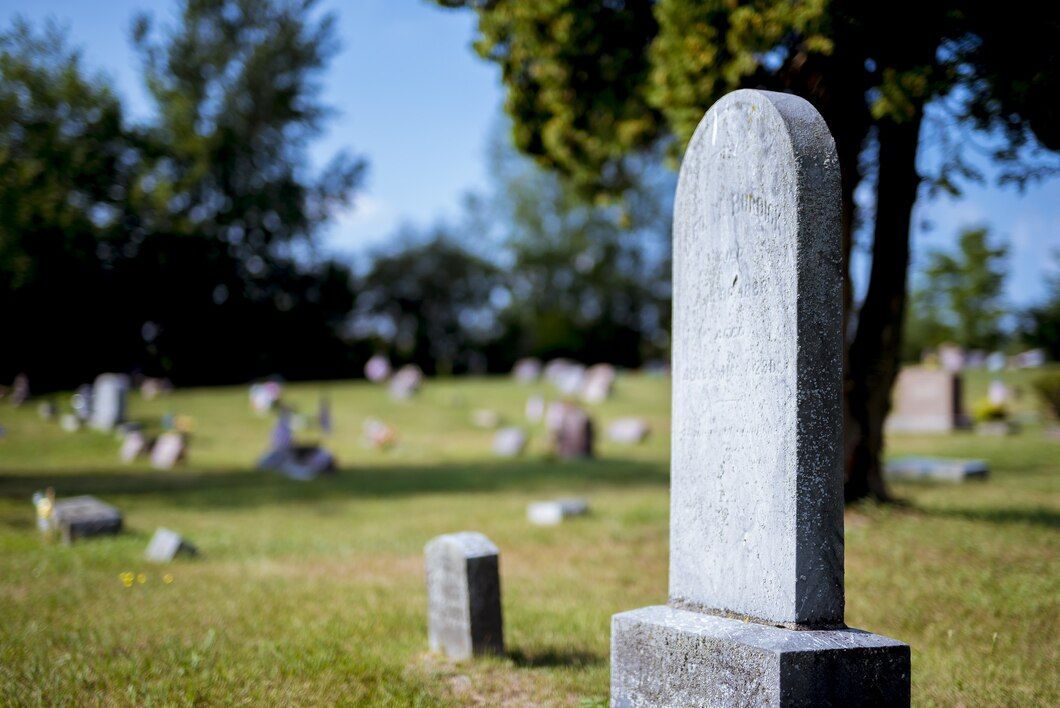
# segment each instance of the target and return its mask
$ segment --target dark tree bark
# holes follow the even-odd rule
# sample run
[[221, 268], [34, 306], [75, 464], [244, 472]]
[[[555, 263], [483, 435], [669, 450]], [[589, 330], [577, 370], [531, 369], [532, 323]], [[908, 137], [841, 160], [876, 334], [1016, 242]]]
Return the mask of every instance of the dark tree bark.
[[916, 170], [916, 159], [923, 106], [917, 106], [914, 117], [900, 123], [885, 120], [878, 123], [879, 155], [872, 265], [869, 286], [859, 315], [856, 333], [849, 350], [848, 395], [851, 428], [847, 432], [845, 497], [850, 501], [870, 496], [883, 500], [889, 499], [881, 470], [884, 420], [890, 408], [891, 389], [899, 369], [899, 354], [906, 298], [910, 221], [920, 179]]

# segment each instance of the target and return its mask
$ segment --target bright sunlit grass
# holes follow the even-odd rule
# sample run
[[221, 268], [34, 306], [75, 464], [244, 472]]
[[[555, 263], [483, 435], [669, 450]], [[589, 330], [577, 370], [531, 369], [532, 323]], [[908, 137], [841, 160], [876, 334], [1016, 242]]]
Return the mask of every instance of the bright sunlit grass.
[[[187, 467], [168, 473], [119, 462], [117, 440], [96, 432], [67, 433], [38, 419], [34, 407], [0, 409], [7, 435], [0, 448], [0, 703], [228, 703], [553, 704], [604, 703], [608, 694], [609, 617], [615, 612], [665, 601], [667, 566], [669, 381], [623, 375], [613, 400], [594, 409], [598, 430], [622, 415], [645, 415], [655, 430], [644, 446], [627, 448], [601, 440], [599, 461], [561, 464], [547, 459], [543, 432], [538, 427], [522, 460], [501, 460], [489, 454], [492, 433], [471, 426], [474, 408], [495, 408], [512, 424], [523, 424], [522, 409], [530, 392], [550, 393], [499, 379], [429, 381], [419, 398], [400, 404], [366, 383], [293, 384], [286, 398], [312, 416], [321, 391], [330, 395], [335, 431], [327, 443], [340, 459], [340, 475], [307, 483], [291, 482], [251, 470], [267, 442], [271, 422], [249, 412], [245, 387], [187, 390], [150, 402], [131, 396], [132, 415], [156, 427], [166, 411], [192, 416], [196, 426]], [[971, 434], [894, 440], [893, 452], [987, 458], [993, 469], [989, 481], [960, 486], [913, 484], [894, 487], [907, 504], [893, 507], [862, 506], [847, 512], [847, 623], [909, 642], [912, 647], [915, 704], [1057, 704], [1057, 672], [1060, 443], [1032, 425], [1012, 438], [980, 438]], [[458, 665], [427, 654], [422, 546], [433, 535], [465, 529], [482, 531], [499, 545], [508, 657]], [[30, 493], [51, 484], [60, 496], [93, 493], [125, 512], [126, 534], [66, 546], [44, 546], [35, 528]], [[593, 513], [555, 528], [532, 527], [525, 520], [526, 503], [558, 494], [586, 496]], [[155, 527], [173, 527], [199, 546], [203, 555], [155, 568], [141, 557]], [[398, 429], [398, 447], [383, 453], [361, 445], [361, 425], [366, 417], [377, 417]], [[969, 381], [969, 400], [982, 393], [986, 381]]]

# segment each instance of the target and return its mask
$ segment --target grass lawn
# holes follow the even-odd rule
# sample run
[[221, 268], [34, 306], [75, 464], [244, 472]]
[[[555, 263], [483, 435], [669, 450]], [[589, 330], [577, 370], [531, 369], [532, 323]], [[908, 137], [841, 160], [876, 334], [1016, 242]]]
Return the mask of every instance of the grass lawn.
[[[131, 415], [156, 427], [166, 411], [190, 415], [196, 426], [187, 466], [169, 474], [119, 462], [116, 439], [90, 430], [71, 434], [38, 419], [34, 405], [0, 411], [0, 543], [0, 704], [297, 703], [604, 705], [608, 695], [609, 618], [614, 612], [665, 602], [667, 577], [669, 381], [623, 375], [612, 400], [593, 409], [599, 429], [621, 415], [647, 415], [656, 431], [642, 447], [623, 447], [601, 440], [598, 461], [560, 464], [547, 458], [543, 431], [535, 428], [528, 453], [516, 462], [491, 457], [491, 433], [471, 426], [472, 409], [495, 408], [510, 422], [521, 423], [524, 401], [533, 388], [498, 379], [430, 381], [413, 402], [391, 402], [384, 391], [362, 382], [292, 385], [286, 398], [310, 414], [325, 390], [331, 399], [336, 431], [328, 443], [341, 462], [341, 474], [305, 484], [251, 470], [267, 442], [271, 420], [250, 413], [245, 387], [186, 390], [150, 402], [131, 396]], [[855, 507], [846, 514], [847, 623], [909, 642], [913, 649], [913, 698], [917, 705], [1058, 705], [1060, 443], [1032, 423], [1012, 438], [981, 438], [971, 434], [891, 440], [891, 454], [935, 454], [988, 459], [993, 473], [986, 483], [894, 485], [904, 505]], [[427, 652], [422, 546], [433, 535], [460, 530], [480, 530], [500, 546], [507, 657], [455, 665]], [[90, 492], [124, 510], [127, 531], [119, 536], [46, 547], [35, 529], [30, 494], [51, 484], [60, 497]], [[584, 495], [593, 513], [552, 529], [530, 526], [525, 519], [526, 503], [554, 495]], [[203, 550], [202, 556], [154, 568], [141, 559], [148, 539], [157, 525], [177, 529]], [[383, 453], [361, 445], [361, 423], [371, 415], [399, 430], [399, 445]], [[984, 395], [986, 379], [968, 381], [968, 401]], [[128, 589], [118, 576], [129, 571], [144, 575]], [[1026, 385], [1021, 414], [1034, 409]]]

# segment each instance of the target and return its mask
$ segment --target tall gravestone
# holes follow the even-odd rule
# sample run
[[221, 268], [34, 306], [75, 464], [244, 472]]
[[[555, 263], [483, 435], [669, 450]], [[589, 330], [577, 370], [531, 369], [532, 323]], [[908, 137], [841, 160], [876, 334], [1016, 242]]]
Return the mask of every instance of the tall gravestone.
[[93, 386], [92, 395], [91, 424], [96, 429], [109, 431], [125, 421], [127, 396], [129, 388], [129, 380], [127, 376], [119, 374], [108, 373], [97, 376]]
[[909, 647], [899, 641], [844, 627], [841, 369], [842, 365], [839, 172], [833, 140], [822, 118], [806, 101], [790, 95], [742, 89], [723, 98], [705, 115], [689, 144], [681, 170], [675, 205], [673, 259], [673, 410], [669, 603], [615, 615], [612, 620], [612, 704], [617, 705], [790, 705], [907, 704], [909, 700]]
[[504, 649], [497, 547], [484, 534], [473, 532], [460, 532], [436, 537], [425, 546], [428, 605], [428, 633], [430, 650], [443, 652], [451, 658], [461, 660], [488, 653], [502, 654]]

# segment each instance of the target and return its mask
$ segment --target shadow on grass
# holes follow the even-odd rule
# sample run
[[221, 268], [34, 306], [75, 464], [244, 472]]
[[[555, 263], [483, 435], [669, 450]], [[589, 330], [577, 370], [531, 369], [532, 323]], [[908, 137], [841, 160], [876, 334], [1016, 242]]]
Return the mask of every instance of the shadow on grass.
[[1060, 529], [1060, 513], [1044, 507], [1030, 507], [1024, 508], [1003, 507], [999, 508], [961, 508], [929, 509], [917, 508], [917, 512], [930, 516], [949, 518], [1001, 525], [1020, 524], [1039, 526], [1051, 529]]
[[607, 657], [585, 651], [562, 649], [549, 649], [542, 651], [527, 651], [520, 649], [515, 649], [508, 652], [508, 656], [517, 667], [524, 668], [550, 668], [557, 667], [580, 668], [601, 665], [606, 661]]
[[569, 462], [534, 460], [517, 460], [366, 468], [346, 468], [334, 475], [307, 482], [290, 481], [266, 472], [238, 470], [210, 473], [180, 472], [113, 472], [93, 470], [66, 470], [61, 474], [0, 475], [0, 497], [28, 501], [34, 491], [52, 486], [60, 497], [84, 494], [153, 496], [189, 506], [226, 508], [290, 502], [309, 502], [351, 496], [383, 498], [436, 493], [481, 493], [514, 490], [530, 491], [557, 487], [657, 485], [668, 485], [668, 472], [665, 465], [625, 460], [604, 460]]

